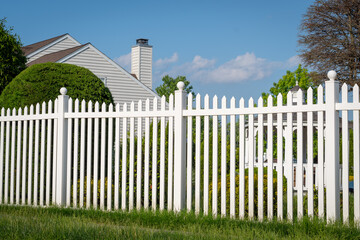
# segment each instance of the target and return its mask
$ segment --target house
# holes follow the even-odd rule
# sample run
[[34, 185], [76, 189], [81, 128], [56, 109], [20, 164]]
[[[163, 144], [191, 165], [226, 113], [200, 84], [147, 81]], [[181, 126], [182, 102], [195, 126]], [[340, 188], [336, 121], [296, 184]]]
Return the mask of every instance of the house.
[[160, 97], [152, 90], [152, 47], [148, 43], [148, 39], [136, 39], [136, 45], [132, 47], [131, 54], [131, 74], [100, 51], [90, 43], [82, 44], [68, 34], [64, 34], [59, 36], [25, 46], [22, 49], [28, 60], [26, 65], [30, 66], [36, 64], [49, 62], [73, 64], [79, 66], [87, 68], [102, 80], [109, 89], [113, 97], [115, 103], [126, 103], [137, 102], [141, 100], [151, 99]]

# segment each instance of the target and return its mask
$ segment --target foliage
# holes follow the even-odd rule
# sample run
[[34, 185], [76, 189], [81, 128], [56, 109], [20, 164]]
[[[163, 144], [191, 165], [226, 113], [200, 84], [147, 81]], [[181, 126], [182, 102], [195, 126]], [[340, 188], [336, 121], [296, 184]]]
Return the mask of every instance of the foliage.
[[59, 94], [60, 87], [66, 87], [68, 91], [67, 95], [68, 95], [74, 99], [79, 98], [79, 100], [84, 99], [86, 102], [90, 100], [94, 102], [98, 100], [100, 104], [104, 102], [107, 104], [114, 103], [109, 89], [105, 87], [101, 80], [92, 73], [92, 72], [85, 68], [69, 64], [57, 63], [46, 63], [34, 65], [21, 72], [4, 90], [0, 97], [0, 106], [7, 108], [17, 108], [31, 105], [32, 104], [41, 103], [44, 101], [55, 100]]
[[5, 87], [10, 83], [13, 78], [26, 68], [26, 58], [23, 53], [21, 49], [22, 43], [21, 45], [20, 39], [18, 35], [12, 33], [13, 29], [12, 27], [7, 28], [6, 23], [6, 18], [0, 20], [0, 95]]
[[299, 37], [299, 44], [301, 48], [301, 57], [305, 64], [325, 76], [328, 70], [334, 70], [338, 72], [338, 79], [343, 82], [353, 85], [359, 82], [359, 77], [360, 69], [359, 65], [360, 47], [360, 1], [356, 0], [316, 0], [308, 9], [302, 20]]
[[169, 98], [170, 94], [174, 94], [175, 90], [177, 90], [177, 83], [180, 81], [184, 82], [185, 86], [184, 90], [185, 90], [188, 95], [190, 93], [194, 95], [196, 94], [193, 92], [193, 88], [189, 81], [187, 80], [185, 76], [179, 76], [174, 79], [168, 75], [167, 75], [162, 78], [162, 85], [161, 85], [155, 89], [158, 95], [161, 96], [165, 96], [167, 101], [169, 101]]
[[[269, 93], [262, 92], [262, 96], [264, 100], [264, 105], [267, 106], [267, 99], [270, 94], [274, 100], [274, 104], [277, 103], [277, 98], [278, 94], [282, 94], [283, 104], [286, 104], [287, 96], [288, 92], [298, 83], [298, 86], [304, 90], [302, 91], [307, 91], [308, 88], [311, 87], [316, 90], [319, 83], [316, 76], [316, 73], [309, 73], [308, 69], [304, 68], [300, 64], [296, 70], [292, 72], [288, 70], [277, 83], [273, 83], [273, 87], [270, 88]], [[316, 101], [317, 92], [313, 91], [314, 101]]]

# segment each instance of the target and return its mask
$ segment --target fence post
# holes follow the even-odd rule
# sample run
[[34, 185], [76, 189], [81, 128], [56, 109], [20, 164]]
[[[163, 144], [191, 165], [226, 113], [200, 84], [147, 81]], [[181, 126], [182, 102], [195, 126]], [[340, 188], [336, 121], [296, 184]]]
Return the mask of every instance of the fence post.
[[174, 128], [175, 130], [174, 135], [175, 139], [174, 154], [174, 203], [173, 207], [175, 212], [181, 211], [185, 206], [186, 172], [186, 148], [185, 150], [186, 142], [186, 124], [185, 118], [183, 115], [183, 111], [186, 106], [186, 93], [184, 90], [185, 84], [182, 82], [178, 82], [177, 85], [178, 90], [175, 91], [175, 105]]
[[326, 214], [328, 222], [336, 221], [340, 219], [340, 194], [339, 171], [339, 111], [336, 110], [336, 105], [339, 101], [339, 82], [335, 81], [336, 77], [336, 71], [329, 71], [328, 76], [329, 80], [325, 81], [326, 99], [326, 132], [325, 145], [326, 181]]
[[69, 96], [66, 95], [67, 89], [64, 87], [60, 89], [61, 95], [58, 96], [58, 130], [57, 128], [58, 133], [57, 150], [56, 173], [56, 193], [55, 197], [57, 205], [65, 205], [66, 199], [66, 184], [67, 154], [67, 133], [68, 121], [64, 118], [64, 113], [68, 111], [68, 104]]

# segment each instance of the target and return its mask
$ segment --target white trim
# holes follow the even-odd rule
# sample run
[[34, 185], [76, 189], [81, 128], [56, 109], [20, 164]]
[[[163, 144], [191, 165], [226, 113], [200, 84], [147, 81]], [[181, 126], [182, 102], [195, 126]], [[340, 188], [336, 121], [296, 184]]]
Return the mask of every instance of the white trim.
[[64, 36], [54, 41], [31, 53], [26, 56], [28, 59], [47, 49], [66, 39], [68, 38], [76, 43], [76, 44], [81, 45], [80, 43], [68, 34], [65, 34]]

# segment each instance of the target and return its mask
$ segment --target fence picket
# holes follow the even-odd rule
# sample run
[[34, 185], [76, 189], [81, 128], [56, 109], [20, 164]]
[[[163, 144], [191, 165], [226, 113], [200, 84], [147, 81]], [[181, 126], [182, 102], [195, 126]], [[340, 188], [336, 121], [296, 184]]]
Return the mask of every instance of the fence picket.
[[[303, 156], [303, 114], [302, 112], [298, 112], [296, 121], [297, 125], [297, 157], [296, 178], [297, 200], [297, 215], [300, 220], [303, 216], [303, 171], [304, 173], [303, 164], [304, 161]], [[297, 93], [297, 106], [301, 106], [303, 102], [303, 94], [301, 89], [299, 89]]]
[[[264, 178], [263, 175], [263, 138], [264, 140], [263, 131], [263, 123], [264, 125], [263, 118], [263, 114], [258, 114], [258, 127], [257, 131], [258, 135], [258, 142], [257, 146], [258, 150], [258, 156], [257, 154], [258, 164], [258, 217], [260, 221], [262, 221], [264, 217], [263, 195], [262, 193], [264, 192], [263, 187]], [[263, 107], [263, 99], [260, 97], [258, 100], [258, 107], [261, 108]], [[269, 123], [268, 126], [269, 128]], [[268, 172], [269, 174], [269, 169]]]
[[[54, 128], [53, 139], [53, 146], [52, 151], [53, 149], [52, 168], [52, 200], [53, 204], [56, 204], [56, 187], [57, 173], [56, 169], [57, 163], [57, 155], [58, 137], [58, 130], [57, 132], [58, 126], [58, 121], [55, 117], [54, 121], [54, 125], [53, 130]], [[58, 113], [58, 100], [57, 98], [54, 102], [54, 113]], [[30, 115], [32, 115], [31, 112]], [[31, 121], [30, 124], [31, 126]]]
[[[111, 210], [112, 206], [112, 179], [113, 165], [112, 161], [113, 145], [113, 118], [109, 117], [111, 118], [108, 118], [108, 144], [107, 142], [108, 149], [107, 158], [108, 156], [107, 169], [108, 170], [107, 177], [107, 210]], [[111, 113], [113, 112], [113, 105], [111, 102], [108, 107], [108, 112]]]
[[[114, 177], [114, 209], [117, 210], [119, 209], [119, 182], [120, 162], [120, 119], [118, 116], [115, 120], [115, 158]], [[118, 113], [120, 112], [120, 105], [118, 102], [115, 107], [115, 112]], [[93, 137], [96, 138], [96, 136]]]
[[[203, 184], [204, 188], [204, 195], [203, 199], [204, 199], [203, 203], [204, 215], [208, 215], [209, 207], [209, 116], [205, 116], [204, 119], [204, 180]], [[209, 109], [209, 96], [205, 94], [204, 101], [204, 109], [207, 110]]]
[[[22, 139], [21, 136], [22, 130], [22, 126], [23, 122], [22, 121], [18, 121], [17, 144], [17, 149], [16, 172], [16, 204], [19, 204], [20, 202], [20, 183], [21, 165], [21, 143]], [[22, 108], [19, 108], [18, 111], [18, 115], [21, 116], [22, 114]], [[43, 149], [44, 141], [42, 141], [42, 155], [43, 157], [44, 152]], [[42, 130], [42, 136], [43, 136], [45, 129], [44, 131], [44, 127]], [[42, 120], [42, 127], [44, 124], [45, 120]], [[41, 190], [43, 194], [43, 187], [41, 187], [40, 192]], [[41, 175], [43, 178], [43, 171], [42, 169]], [[39, 186], [43, 186], [43, 182], [39, 184], [41, 185]], [[43, 109], [45, 104], [45, 102], [43, 105]], [[42, 162], [43, 162], [43, 158], [42, 157]], [[41, 205], [43, 205], [42, 202]]]
[[[212, 178], [213, 182], [212, 187], [213, 194], [212, 199], [212, 213], [214, 217], [217, 217], [217, 212], [218, 204], [217, 200], [218, 194], [217, 189], [218, 191], [217, 185], [218, 187], [218, 119], [217, 115], [213, 115], [213, 137], [212, 141], [213, 151], [212, 159], [213, 169]], [[216, 95], [213, 98], [213, 109], [218, 109], [218, 99]]]
[[[252, 219], [254, 218], [254, 194], [255, 196], [254, 189], [254, 158], [255, 160], [254, 151], [254, 116], [253, 114], [249, 114], [248, 131], [248, 142], [249, 140], [248, 149], [248, 162], [249, 166], [248, 177], [249, 190], [248, 194], [249, 208], [249, 218]], [[254, 107], [254, 103], [253, 98], [250, 98], [249, 103], [249, 109], [250, 109]]]
[[[160, 122], [161, 122], [160, 131], [160, 204], [159, 208], [160, 210], [164, 210], [165, 202], [165, 124], [166, 126], [165, 118], [166, 117], [162, 116]], [[164, 112], [165, 110], [166, 99], [165, 96], [162, 96], [161, 101], [161, 111]]]
[[[235, 218], [235, 156], [236, 152], [235, 145], [235, 133], [236, 135], [235, 128], [235, 115], [231, 115], [230, 118], [230, 216], [231, 218]], [[233, 96], [230, 101], [230, 107], [231, 109], [235, 109], [235, 99]]]
[[[67, 167], [67, 186], [66, 191], [67, 189], [66, 198], [66, 205], [68, 208], [71, 204], [71, 177], [72, 161], [71, 154], [72, 156], [73, 139], [73, 135], [72, 123], [73, 121], [70, 117], [68, 120], [68, 135], [67, 144], [68, 142], [67, 149], [67, 160], [68, 158]], [[73, 112], [73, 102], [72, 98], [69, 98], [68, 105], [68, 111], [69, 113]]]
[[[190, 115], [187, 119], [187, 168], [187, 196], [186, 194], [187, 202], [187, 211], [191, 211], [192, 203], [192, 154], [192, 145], [193, 141], [192, 136], [192, 128], [193, 130], [192, 123], [192, 118]], [[192, 110], [193, 99], [193, 95], [189, 93], [188, 97], [187, 110]]]
[[[98, 201], [98, 192], [99, 194], [98, 187], [98, 178], [99, 168], [98, 164], [99, 156], [99, 118], [95, 118], [94, 121], [94, 168], [93, 166], [94, 170], [93, 177], [94, 175], [93, 186], [93, 208], [96, 209], [97, 209]], [[99, 113], [99, 102], [95, 102], [95, 106], [94, 111], [97, 116]]]
[[[268, 205], [267, 214], [268, 219], [272, 220], [273, 216], [273, 115], [272, 113], [267, 115], [268, 120], [267, 133], [267, 155], [268, 169], [267, 173], [268, 179], [268, 184], [267, 189], [268, 187], [267, 201]], [[268, 106], [269, 108], [273, 107], [273, 99], [271, 95], [268, 98]]]
[[[0, 204], [4, 203], [3, 202], [3, 187], [4, 181], [3, 174], [4, 156], [4, 134], [5, 122], [3, 121], [1, 121], [1, 125], [0, 144]], [[4, 117], [5, 115], [5, 110], [3, 107], [1, 110], [1, 117]], [[23, 181], [23, 185], [25, 183], [24, 179]], [[22, 194], [23, 197], [26, 194]], [[25, 150], [22, 151], [25, 152]], [[24, 172], [24, 167], [23, 170]], [[24, 122], [26, 122], [25, 120]], [[24, 131], [25, 133], [25, 130]], [[24, 187], [23, 188], [24, 190]], [[23, 198], [24, 200], [24, 197]]]
[[[40, 168], [40, 205], [43, 206], [44, 198], [44, 182], [45, 158], [45, 135], [46, 133], [45, 128], [46, 120], [43, 118], [41, 121], [41, 141]], [[42, 116], [45, 116], [46, 112], [46, 104], [47, 103], [43, 102], [42, 107]], [[18, 153], [19, 163], [17, 166], [19, 166], [20, 162], [20, 150]], [[19, 134], [19, 140], [21, 137], [20, 132]], [[19, 146], [20, 144], [20, 140], [18, 144]]]
[[[318, 177], [319, 181], [318, 186], [319, 184], [318, 193], [318, 205], [319, 217], [325, 217], [324, 208], [325, 204], [324, 195], [324, 114], [322, 111], [318, 111], [318, 161], [319, 175]], [[318, 101], [317, 105], [323, 105], [324, 103], [323, 87], [320, 85], [318, 88], [318, 98], [317, 96]]]
[[[314, 140], [313, 133], [313, 112], [309, 111], [307, 114], [307, 167], [306, 174], [308, 198], [307, 197], [308, 205], [308, 216], [313, 217], [314, 213], [314, 206], [313, 202], [314, 196], [313, 186], [314, 182], [313, 175], [314, 170], [313, 163], [313, 144]], [[307, 103], [311, 108], [313, 104], [313, 91], [311, 87], [310, 86], [307, 92]]]
[[[359, 149], [360, 143], [360, 139], [359, 132], [360, 128], [359, 123], [359, 110], [354, 110], [353, 113], [354, 132], [353, 136], [354, 146], [354, 196], [354, 222], [359, 225], [360, 219], [360, 147]], [[356, 83], [353, 89], [353, 102], [355, 103], [359, 103], [359, 87]]]
[[[196, 123], [195, 144], [195, 213], [198, 214], [200, 213], [200, 176], [201, 164], [201, 151], [200, 147], [201, 137], [201, 120], [200, 116], [196, 116]], [[201, 108], [201, 98], [200, 94], [197, 94], [196, 99], [196, 110], [200, 110]]]
[[[293, 220], [293, 186], [294, 182], [293, 177], [294, 174], [293, 169], [293, 149], [292, 144], [293, 124], [292, 113], [290, 112], [291, 113], [287, 113], [287, 121], [285, 141], [285, 161], [287, 164], [286, 166], [288, 170], [287, 177], [287, 216], [289, 220]], [[287, 106], [292, 106], [292, 101], [293, 101], [291, 92], [290, 91], [287, 95]]]
[[[90, 208], [91, 204], [91, 175], [92, 155], [92, 149], [93, 151], [92, 144], [92, 120], [93, 122], [92, 118], [88, 118], [87, 121], [87, 149], [86, 168], [87, 166], [86, 175], [86, 180], [87, 178], [86, 185], [86, 208]], [[91, 99], [88, 103], [88, 112], [91, 113], [93, 108], [93, 105]]]
[[[149, 167], [150, 143], [150, 117], [146, 117], [145, 120], [145, 144], [144, 155], [145, 153], [144, 160], [144, 208], [147, 209], [149, 208]], [[148, 112], [150, 111], [150, 101], [148, 98], [145, 103], [145, 111]]]
[[[9, 189], [8, 191], [9, 185], [9, 159], [10, 151], [9, 153], [10, 143], [10, 121], [7, 121], [6, 124], [6, 141], [5, 160], [5, 176], [4, 195], [4, 203], [6, 204], [8, 203], [8, 199]], [[6, 116], [10, 116], [10, 109], [7, 109], [7, 111]]]
[[[35, 207], [38, 203], [37, 204], [38, 199], [38, 180], [39, 162], [39, 124], [40, 124], [39, 120], [35, 120], [35, 150], [34, 169], [34, 200], [33, 200]], [[40, 105], [38, 102], [36, 105], [36, 115], [39, 115], [40, 113]]]
[[[141, 201], [142, 197], [141, 196], [142, 176], [142, 119], [143, 118], [139, 117], [137, 119], [137, 186], [136, 184], [137, 191], [136, 189], [137, 193], [136, 199], [137, 203], [136, 206], [137, 210], [140, 210], [141, 206]], [[142, 112], [142, 106], [143, 108], [142, 102], [140, 99], [138, 102], [138, 106], [137, 108], [139, 112]]]
[[[129, 156], [129, 210], [132, 210], [134, 206], [134, 128], [134, 121], [135, 121], [134, 117], [131, 117], [130, 120], [130, 140], [129, 145], [130, 143]], [[130, 107], [130, 112], [133, 113], [134, 113], [135, 109], [134, 108], [134, 102], [131, 102]]]
[[[174, 146], [173, 148], [174, 140], [174, 117], [169, 117], [169, 122], [168, 141], [168, 210], [172, 210], [173, 208], [173, 152]], [[169, 110], [172, 111], [174, 110], [174, 96], [171, 94], [169, 97]]]
[[[242, 219], [246, 218], [245, 217], [245, 140], [246, 136], [245, 121], [245, 116], [243, 113], [239, 118], [239, 217]], [[245, 106], [244, 98], [241, 98], [239, 102], [239, 108], [244, 110]]]
[[[80, 177], [79, 196], [79, 206], [82, 207], [83, 207], [84, 203], [84, 184], [85, 164], [85, 123], [86, 125], [85, 119], [83, 116], [81, 119], [81, 124], [80, 143]], [[81, 112], [83, 115], [86, 111], [86, 105], [85, 100], [82, 100], [81, 105]]]
[[[277, 169], [277, 215], [278, 219], [282, 220], [283, 218], [283, 114], [278, 112], [277, 117]], [[282, 107], [283, 103], [282, 93], [279, 93], [277, 97], [277, 105], [278, 107]]]
[[[14, 202], [14, 188], [15, 170], [15, 153], [16, 135], [16, 121], [12, 121], [11, 134], [11, 156], [10, 175], [10, 204], [13, 204]], [[12, 112], [12, 116], [16, 116], [16, 109], [14, 108]], [[36, 178], [34, 179], [37, 179], [37, 175]], [[38, 139], [37, 137], [36, 139]], [[37, 141], [38, 143], [38, 140]]]
[[[158, 124], [157, 121], [157, 117], [153, 117], [153, 133], [152, 152], [152, 184], [151, 182], [152, 190], [152, 209], [155, 210], [156, 210], [157, 198], [157, 135], [158, 131], [157, 128]], [[158, 102], [156, 96], [153, 101], [153, 110], [154, 112], [157, 111], [158, 107]]]
[[[227, 176], [226, 170], [227, 166], [226, 146], [227, 144], [226, 140], [227, 134], [226, 132], [227, 128], [226, 115], [222, 115], [221, 118], [221, 216], [226, 216], [226, 196]], [[222, 99], [221, 107], [222, 109], [226, 109], [226, 99], [225, 95]]]
[[[29, 142], [28, 161], [28, 197], [27, 195], [28, 201], [28, 205], [31, 205], [32, 201], [32, 192], [33, 188], [32, 184], [33, 172], [33, 149], [33, 122], [35, 121], [31, 120], [30, 122], [29, 131]], [[30, 107], [30, 115], [34, 115], [34, 107], [32, 104]]]
[[[100, 200], [100, 209], [104, 210], [105, 208], [105, 167], [106, 147], [106, 122], [106, 118], [104, 117], [102, 118], [101, 119], [101, 136], [100, 145], [101, 143], [100, 152]], [[106, 105], [104, 102], [101, 107], [101, 112], [104, 113], [106, 112]]]
[[[47, 147], [46, 168], [46, 205], [49, 206], [50, 202], [50, 196], [51, 178], [51, 174], [50, 176], [51, 170], [51, 153], [52, 133], [53, 119], [48, 119], [47, 122], [48, 129], [47, 132]], [[22, 192], [23, 200], [23, 205], [25, 202], [25, 190], [26, 162], [25, 157], [26, 159], [27, 133], [27, 121], [24, 121], [24, 133], [23, 137], [24, 141], [23, 148], [23, 167], [25, 168], [23, 171], [23, 182], [22, 186], [23, 194]], [[51, 114], [53, 111], [53, 105], [51, 99], [48, 104], [48, 114]], [[27, 114], [27, 107], [25, 107], [24, 110], [24, 116], [28, 115]]]

